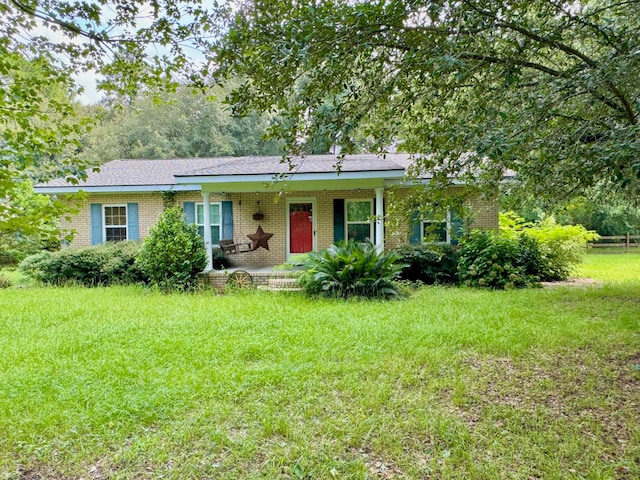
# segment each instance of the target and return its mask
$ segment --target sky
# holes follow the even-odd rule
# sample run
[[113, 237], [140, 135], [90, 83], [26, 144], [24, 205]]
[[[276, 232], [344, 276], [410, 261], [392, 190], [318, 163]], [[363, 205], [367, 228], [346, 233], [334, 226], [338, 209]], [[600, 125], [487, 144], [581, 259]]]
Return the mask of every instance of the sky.
[[[73, 78], [77, 85], [83, 89], [78, 98], [83, 104], [94, 104], [100, 101], [105, 95], [97, 89], [98, 83], [104, 78], [93, 70], [88, 70], [74, 73]], [[88, 40], [81, 36], [70, 37], [60, 28], [52, 28], [39, 20], [39, 26], [31, 31], [31, 34], [35, 36], [42, 36], [55, 43], [68, 43], [77, 45], [81, 45]], [[139, 29], [147, 27], [151, 25], [153, 16], [149, 5], [139, 1], [140, 10], [136, 17], [135, 25], [128, 28], [130, 35]], [[107, 3], [101, 5], [101, 21], [102, 25], [115, 17], [115, 9]], [[168, 54], [169, 51], [161, 46], [155, 45], [150, 45], [148, 49], [149, 56]], [[109, 30], [109, 35], [113, 36], [124, 33], [124, 29], [120, 27], [114, 27]], [[203, 57], [194, 51], [194, 62], [201, 61]], [[64, 58], [62, 63], [67, 63]], [[187, 21], [187, 17], [181, 20]]]
[[102, 77], [97, 75], [95, 71], [89, 71], [80, 73], [74, 75], [74, 80], [78, 86], [83, 87], [83, 91], [78, 98], [81, 103], [85, 105], [89, 105], [97, 103], [103, 98], [103, 93], [98, 91], [97, 84]]

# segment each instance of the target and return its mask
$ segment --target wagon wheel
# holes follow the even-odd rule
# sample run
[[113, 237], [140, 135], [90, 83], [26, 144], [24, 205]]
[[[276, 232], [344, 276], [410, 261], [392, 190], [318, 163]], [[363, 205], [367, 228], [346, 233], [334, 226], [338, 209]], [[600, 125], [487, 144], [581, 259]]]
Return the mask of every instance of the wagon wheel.
[[235, 288], [244, 289], [249, 289], [252, 285], [252, 279], [251, 275], [247, 272], [242, 270], [237, 270], [237, 271], [230, 273], [227, 280], [227, 285]]

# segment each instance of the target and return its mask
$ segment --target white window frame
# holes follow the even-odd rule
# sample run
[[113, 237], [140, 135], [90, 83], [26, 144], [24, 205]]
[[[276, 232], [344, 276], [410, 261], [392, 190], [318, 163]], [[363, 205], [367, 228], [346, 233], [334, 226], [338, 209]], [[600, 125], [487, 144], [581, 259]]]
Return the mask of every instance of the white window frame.
[[[451, 212], [447, 209], [445, 220], [425, 219], [423, 216], [420, 223], [420, 229], [421, 243], [433, 243], [437, 245], [445, 245], [451, 243]], [[446, 223], [446, 241], [428, 242], [425, 238], [425, 224], [439, 224]]]
[[[359, 225], [367, 223], [369, 227], [369, 235], [368, 237], [372, 243], [374, 240], [374, 223], [376, 223], [371, 220], [374, 214], [373, 205], [373, 200], [369, 198], [363, 198], [359, 199], [345, 199], [345, 202], [344, 206], [345, 210], [344, 214], [345, 224], [345, 239], [349, 240], [349, 224]], [[360, 221], [355, 221], [350, 222], [348, 218], [348, 202], [368, 202], [370, 206], [369, 216], [366, 222]]]
[[[210, 224], [209, 227], [210, 228], [213, 226], [219, 226], [219, 241], [222, 237], [222, 225], [223, 221], [222, 216], [222, 201], [216, 202], [209, 202], [210, 207], [214, 205], [218, 205], [219, 211], [220, 212], [219, 216], [220, 220], [219, 224]], [[203, 221], [204, 219], [204, 202], [195, 202], [194, 211], [194, 223], [198, 228], [202, 226], [204, 229], [205, 225], [203, 224], [198, 224], [198, 207], [201, 207], [203, 210]], [[214, 242], [212, 238], [212, 246], [218, 246], [218, 242]]]
[[[129, 221], [128, 217], [129, 213], [127, 204], [102, 204], [102, 235], [103, 243], [107, 242], [107, 228], [125, 228], [126, 237], [124, 240], [129, 240]], [[125, 225], [106, 225], [106, 208], [121, 208], [123, 207], [125, 208]]]

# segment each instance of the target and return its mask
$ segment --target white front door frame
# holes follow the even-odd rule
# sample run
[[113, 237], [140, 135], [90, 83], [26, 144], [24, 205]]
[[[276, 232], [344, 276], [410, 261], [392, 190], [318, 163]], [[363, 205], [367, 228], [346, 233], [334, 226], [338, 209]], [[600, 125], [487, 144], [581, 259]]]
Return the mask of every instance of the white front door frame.
[[298, 203], [310, 203], [312, 206], [312, 252], [317, 250], [316, 222], [317, 216], [317, 203], [315, 197], [302, 197], [300, 198], [287, 198], [286, 203], [286, 209], [285, 213], [286, 219], [286, 256], [287, 260], [291, 256], [296, 254], [291, 253], [290, 222], [290, 205]]

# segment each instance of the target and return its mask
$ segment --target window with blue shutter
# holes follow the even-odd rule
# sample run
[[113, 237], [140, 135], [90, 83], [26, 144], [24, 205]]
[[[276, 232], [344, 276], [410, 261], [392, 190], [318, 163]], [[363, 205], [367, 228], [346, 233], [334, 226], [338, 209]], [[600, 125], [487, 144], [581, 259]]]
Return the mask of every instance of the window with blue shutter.
[[221, 239], [233, 239], [233, 210], [231, 201], [221, 201], [222, 207], [222, 226]]
[[450, 243], [453, 245], [457, 245], [460, 237], [464, 234], [463, 219], [453, 211], [449, 211], [450, 218]]
[[139, 236], [138, 203], [127, 203], [127, 238], [130, 240], [138, 240]]
[[420, 212], [416, 210], [413, 212], [410, 224], [409, 225], [409, 244], [421, 244], [422, 240], [422, 225]]
[[359, 242], [363, 242], [367, 239], [373, 241], [373, 223], [371, 220], [373, 213], [373, 204], [372, 200], [345, 200], [345, 209], [347, 238], [350, 240], [352, 239]]
[[91, 245], [101, 244], [103, 241], [102, 214], [102, 204], [91, 204], [90, 207], [91, 231]]
[[213, 245], [217, 245], [221, 237], [221, 202], [214, 202], [210, 204], [210, 211], [209, 209], [210, 216], [208, 224], [205, 220], [204, 215], [204, 203], [196, 203], [195, 208], [195, 223], [197, 226], [199, 235], [204, 239], [204, 230], [205, 226], [209, 226], [211, 233], [211, 240]]
[[345, 239], [345, 203], [344, 199], [333, 199], [333, 217], [334, 239], [334, 244]]
[[128, 239], [128, 224], [127, 205], [103, 205], [103, 240], [107, 242], [116, 242], [126, 240]]
[[195, 202], [184, 202], [183, 205], [183, 209], [185, 216], [186, 222], [190, 224], [195, 223]]

